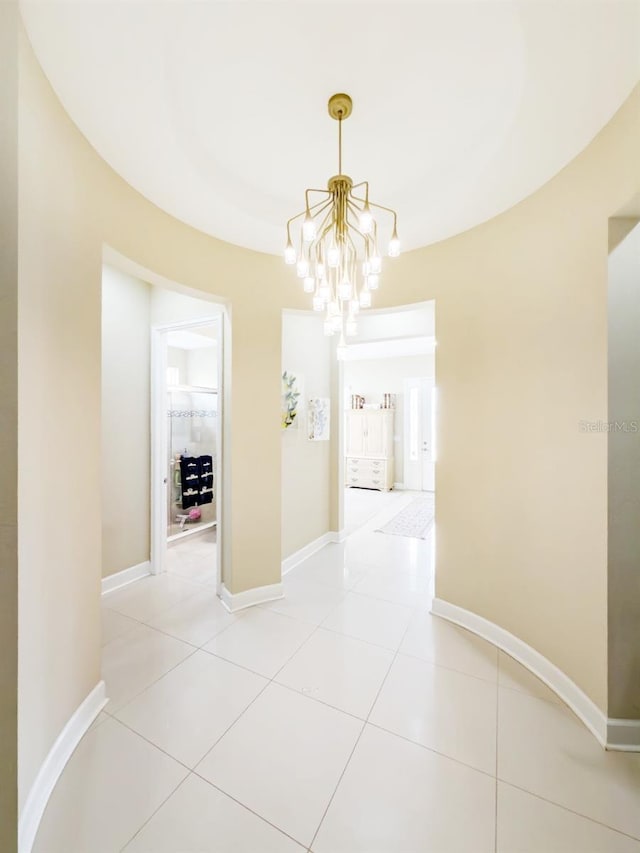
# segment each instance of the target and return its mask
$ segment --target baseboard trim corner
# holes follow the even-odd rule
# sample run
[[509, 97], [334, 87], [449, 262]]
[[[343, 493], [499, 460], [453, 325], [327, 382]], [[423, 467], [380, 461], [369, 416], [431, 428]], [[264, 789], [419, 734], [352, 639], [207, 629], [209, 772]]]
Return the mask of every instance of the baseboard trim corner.
[[329, 536], [331, 537], [330, 542], [339, 544], [344, 542], [348, 536], [347, 531], [344, 527], [341, 531], [330, 531]]
[[283, 583], [277, 583], [275, 584], [254, 588], [235, 594], [231, 593], [223, 584], [220, 597], [223, 605], [231, 614], [253, 606], [284, 598]]
[[333, 532], [327, 532], [309, 543], [289, 556], [282, 560], [282, 567], [281, 571], [283, 576], [287, 574], [298, 565], [328, 544], [335, 541]]
[[640, 752], [640, 720], [632, 720], [616, 718], [608, 718], [607, 723], [607, 742], [606, 746], [608, 750], [615, 751]]
[[30, 853], [43, 815], [52, 792], [69, 759], [97, 716], [107, 703], [105, 681], [100, 681], [87, 696], [69, 719], [60, 733], [40, 768], [28, 795], [19, 820], [18, 835], [19, 839], [18, 846], [19, 853]]
[[101, 582], [101, 594], [104, 595], [138, 580], [151, 574], [151, 565], [150, 561], [146, 561], [103, 578]]
[[433, 598], [431, 609], [433, 614], [469, 630], [501, 649], [528, 669], [558, 695], [566, 705], [570, 707], [603, 747], [608, 748], [617, 748], [609, 745], [607, 719], [602, 711], [584, 691], [553, 663], [525, 642], [501, 627], [479, 615], [438, 598]]

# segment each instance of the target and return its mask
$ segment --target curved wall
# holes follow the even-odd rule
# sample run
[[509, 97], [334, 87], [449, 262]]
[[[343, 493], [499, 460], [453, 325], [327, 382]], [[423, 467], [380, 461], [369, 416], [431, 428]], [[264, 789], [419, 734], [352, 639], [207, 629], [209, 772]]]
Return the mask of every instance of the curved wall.
[[[437, 596], [487, 617], [523, 639], [563, 669], [603, 710], [606, 704], [606, 437], [579, 432], [579, 420], [606, 418], [606, 297], [607, 217], [640, 187], [640, 89], [583, 154], [539, 192], [504, 215], [472, 231], [388, 263], [378, 306], [437, 299], [439, 414]], [[281, 439], [279, 423], [282, 308], [307, 308], [296, 282], [278, 258], [242, 250], [197, 232], [158, 210], [129, 187], [96, 155], [59, 105], [23, 36], [20, 72], [20, 365], [19, 388], [21, 465], [19, 486], [20, 632], [20, 785], [22, 802], [60, 729], [99, 679], [100, 496], [100, 277], [104, 244], [163, 277], [226, 300], [231, 319], [231, 398], [227, 436], [226, 586], [234, 593], [280, 580], [280, 534]]]

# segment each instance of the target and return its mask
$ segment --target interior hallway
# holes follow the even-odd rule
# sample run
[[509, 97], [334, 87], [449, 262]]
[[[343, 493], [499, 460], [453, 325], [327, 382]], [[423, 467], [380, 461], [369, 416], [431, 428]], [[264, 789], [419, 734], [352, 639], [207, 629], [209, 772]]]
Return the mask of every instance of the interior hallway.
[[209, 852], [422, 853], [429, 851], [564, 853], [640, 853], [640, 754], [607, 753], [556, 696], [514, 661], [483, 640], [428, 614], [434, 542], [373, 532], [407, 502], [406, 494], [391, 492], [382, 509], [342, 545], [327, 546], [284, 577], [287, 598], [231, 616], [222, 607], [208, 578], [194, 570], [145, 579], [105, 597], [103, 667], [110, 703], [75, 752], [49, 801], [34, 848], [35, 853], [205, 853]]

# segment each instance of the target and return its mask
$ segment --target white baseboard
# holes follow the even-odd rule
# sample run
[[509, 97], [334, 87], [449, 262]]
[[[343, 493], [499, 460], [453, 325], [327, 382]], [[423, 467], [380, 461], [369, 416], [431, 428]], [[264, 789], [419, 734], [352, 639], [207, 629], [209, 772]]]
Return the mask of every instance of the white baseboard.
[[[563, 672], [549, 660], [519, 638], [492, 622], [472, 612], [437, 598], [433, 598], [431, 609], [432, 613], [469, 630], [500, 648], [528, 669], [548, 686], [572, 709], [603, 747], [607, 747], [607, 718], [600, 708]], [[612, 749], [617, 748], [611, 744]]]
[[326, 545], [335, 541], [333, 532], [328, 532], [309, 543], [305, 546], [292, 554], [288, 557], [282, 560], [282, 575], [285, 575], [302, 562], [315, 553], [320, 550]]
[[338, 531], [330, 531], [328, 535], [331, 537], [330, 542], [337, 543], [341, 543], [345, 541], [348, 535], [346, 530], [344, 529]]
[[151, 565], [150, 561], [146, 561], [106, 577], [102, 578], [102, 595], [129, 584], [151, 574]]
[[395, 491], [396, 490], [404, 490], [404, 483], [396, 482], [393, 487]]
[[606, 745], [608, 750], [636, 752], [640, 752], [640, 720], [631, 720], [615, 718], [608, 718], [607, 723], [607, 743]]
[[270, 585], [254, 588], [239, 593], [233, 594], [223, 585], [221, 591], [221, 599], [222, 603], [229, 612], [233, 613], [252, 606], [283, 598], [284, 596], [282, 582]]
[[34, 842], [41, 819], [53, 790], [68, 761], [82, 738], [107, 702], [104, 681], [100, 681], [76, 710], [61, 731], [43, 763], [29, 792], [19, 820], [19, 853], [30, 853]]

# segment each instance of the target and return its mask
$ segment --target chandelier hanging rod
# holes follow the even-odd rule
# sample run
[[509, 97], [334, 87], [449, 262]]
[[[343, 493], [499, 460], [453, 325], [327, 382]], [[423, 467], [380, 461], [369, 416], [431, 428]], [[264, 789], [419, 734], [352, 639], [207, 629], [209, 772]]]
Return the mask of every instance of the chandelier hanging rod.
[[[342, 92], [332, 96], [328, 104], [329, 115], [338, 122], [338, 174], [328, 179], [327, 189], [311, 188], [304, 191], [305, 208], [286, 223], [285, 263], [296, 265], [298, 277], [304, 280], [304, 291], [313, 296], [313, 310], [326, 312], [324, 328], [326, 334], [340, 333], [341, 345], [345, 335], [352, 336], [357, 333], [357, 315], [360, 310], [372, 306], [372, 292], [378, 289], [382, 261], [378, 247], [379, 224], [373, 212], [378, 211], [393, 218], [389, 254], [393, 258], [401, 252], [397, 231], [397, 215], [395, 210], [369, 201], [369, 182], [365, 180], [355, 184], [350, 177], [342, 172], [342, 122], [352, 113], [352, 99]], [[295, 247], [291, 237], [291, 224], [303, 218], [299, 241]], [[313, 195], [323, 195], [321, 200], [313, 202]], [[360, 189], [365, 197], [355, 193]]]

